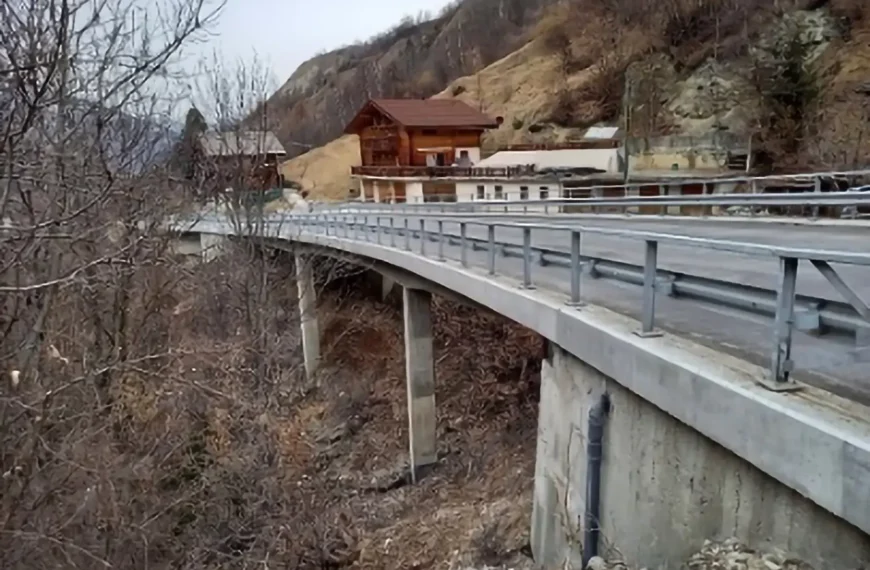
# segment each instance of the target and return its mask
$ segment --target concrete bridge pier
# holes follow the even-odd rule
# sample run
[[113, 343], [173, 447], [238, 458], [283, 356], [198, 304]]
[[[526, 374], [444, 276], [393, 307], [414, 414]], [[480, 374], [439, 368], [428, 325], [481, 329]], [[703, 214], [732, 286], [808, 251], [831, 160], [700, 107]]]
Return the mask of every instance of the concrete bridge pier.
[[303, 352], [305, 373], [307, 378], [312, 378], [318, 369], [321, 358], [319, 327], [316, 311], [316, 292], [312, 265], [313, 257], [296, 254], [295, 259], [295, 268], [296, 272]]
[[403, 292], [407, 398], [409, 423], [410, 471], [412, 482], [416, 483], [422, 476], [426, 467], [437, 462], [435, 385], [433, 339], [431, 311], [431, 292], [405, 287]]

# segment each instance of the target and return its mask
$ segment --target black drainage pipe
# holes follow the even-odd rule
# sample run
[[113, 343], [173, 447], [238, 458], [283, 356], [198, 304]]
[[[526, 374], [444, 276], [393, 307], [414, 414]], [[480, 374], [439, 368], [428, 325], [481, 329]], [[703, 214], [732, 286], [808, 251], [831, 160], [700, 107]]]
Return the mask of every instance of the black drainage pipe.
[[586, 477], [587, 481], [585, 523], [583, 554], [583, 569], [587, 566], [590, 559], [598, 555], [598, 551], [600, 531], [600, 508], [601, 468], [603, 452], [603, 443], [605, 422], [610, 409], [610, 396], [605, 392], [599, 400], [590, 410], [588, 420], [588, 440], [586, 458]]

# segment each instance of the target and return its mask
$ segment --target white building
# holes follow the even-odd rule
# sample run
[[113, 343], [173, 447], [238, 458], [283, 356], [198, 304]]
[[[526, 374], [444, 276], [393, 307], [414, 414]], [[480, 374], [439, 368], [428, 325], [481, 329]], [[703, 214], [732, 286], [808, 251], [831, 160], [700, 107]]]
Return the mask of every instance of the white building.
[[[563, 181], [579, 176], [585, 177], [603, 174], [618, 174], [622, 165], [619, 148], [570, 148], [551, 150], [507, 150], [498, 152], [475, 165], [482, 169], [523, 167], [523, 174], [503, 179], [482, 178], [456, 181], [456, 200], [461, 202], [491, 200], [519, 201], [557, 199], [564, 195]], [[531, 207], [516, 206], [526, 211]], [[544, 209], [544, 205], [537, 208]]]
[[[680, 169], [680, 164], [669, 151], [670, 169], [637, 168], [639, 157], [632, 153], [629, 162], [629, 185], [625, 184], [625, 148], [616, 127], [590, 128], [582, 141], [555, 145], [514, 145], [481, 160], [480, 147], [455, 145], [451, 147], [433, 146], [426, 132], [414, 137], [409, 148], [412, 155], [427, 158], [426, 165], [375, 165], [355, 167], [352, 174], [359, 181], [361, 201], [418, 203], [444, 201], [471, 202], [475, 201], [504, 202], [504, 211], [559, 211], [553, 206], [540, 202], [564, 198], [681, 195], [694, 195], [735, 191], [735, 183], [717, 182], [713, 179], [729, 176], [722, 170]], [[704, 213], [698, 205], [668, 208], [669, 213]], [[663, 213], [660, 206], [646, 206], [635, 209], [645, 213]], [[588, 206], [573, 205], [567, 208], [572, 211], [586, 211]], [[442, 156], [454, 157], [451, 162], [427, 159]], [[644, 155], [645, 164], [651, 161]]]

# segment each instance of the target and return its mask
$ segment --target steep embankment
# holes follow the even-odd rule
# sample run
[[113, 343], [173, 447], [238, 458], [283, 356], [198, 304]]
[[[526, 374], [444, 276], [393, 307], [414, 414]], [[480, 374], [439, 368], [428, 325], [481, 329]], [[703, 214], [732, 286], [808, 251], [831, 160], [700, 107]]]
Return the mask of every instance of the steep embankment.
[[539, 20], [541, 8], [553, 4], [555, 0], [466, 0], [449, 5], [435, 20], [418, 21], [408, 18], [390, 30], [362, 44], [348, 46], [316, 57], [304, 63], [273, 96], [268, 103], [279, 137], [293, 156], [305, 148], [296, 143], [320, 146], [338, 137], [346, 124], [367, 99], [375, 97], [427, 97], [436, 93], [452, 80], [473, 73], [519, 47], [528, 29]]
[[[537, 121], [546, 119], [553, 91], [558, 81], [558, 58], [542, 46], [541, 40], [533, 40], [518, 50], [492, 64], [476, 74], [458, 79], [435, 96], [461, 99], [476, 107], [480, 106], [490, 115], [506, 117], [505, 125], [487, 136], [485, 141], [489, 146], [533, 138], [546, 140], [554, 136], [565, 138], [574, 131], [545, 123], [539, 125]], [[343, 199], [350, 187], [350, 167], [360, 163], [357, 137], [346, 135], [284, 163], [283, 170], [285, 177], [300, 182], [319, 199]]]
[[[702, 135], [721, 129], [739, 135], [768, 152], [773, 167], [784, 169], [811, 165], [823, 168], [850, 167], [861, 164], [870, 149], [867, 130], [870, 99], [870, 10], [859, 0], [795, 0], [774, 6], [758, 1], [750, 7], [723, 0], [708, 0], [699, 7], [677, 4], [681, 9], [633, 11], [629, 0], [609, 3], [624, 9], [617, 13], [589, 0], [574, 0], [550, 8], [530, 33], [528, 43], [479, 72], [453, 81], [436, 97], [456, 97], [506, 119], [502, 127], [486, 136], [485, 145], [491, 148], [510, 142], [564, 141], [596, 123], [622, 124], [623, 94], [631, 110], [631, 135], [643, 137], [671, 133]], [[322, 198], [343, 198], [349, 186], [349, 167], [360, 162], [354, 138], [344, 137], [287, 163], [284, 174], [300, 181]]]

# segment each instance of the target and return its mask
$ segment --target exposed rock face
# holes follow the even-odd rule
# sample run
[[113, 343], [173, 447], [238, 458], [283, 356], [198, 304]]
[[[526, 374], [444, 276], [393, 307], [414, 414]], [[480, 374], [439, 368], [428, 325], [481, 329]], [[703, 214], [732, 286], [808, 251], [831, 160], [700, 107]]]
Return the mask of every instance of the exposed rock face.
[[465, 0], [445, 10], [444, 14], [433, 20], [420, 23], [406, 22], [365, 44], [342, 48], [313, 58], [300, 66], [268, 103], [277, 126], [276, 132], [291, 156], [301, 154], [307, 148], [299, 144], [320, 146], [340, 136], [345, 125], [369, 97], [428, 97], [440, 91], [453, 80], [474, 73], [518, 48], [526, 41], [526, 32], [538, 20], [541, 10], [557, 0]]

